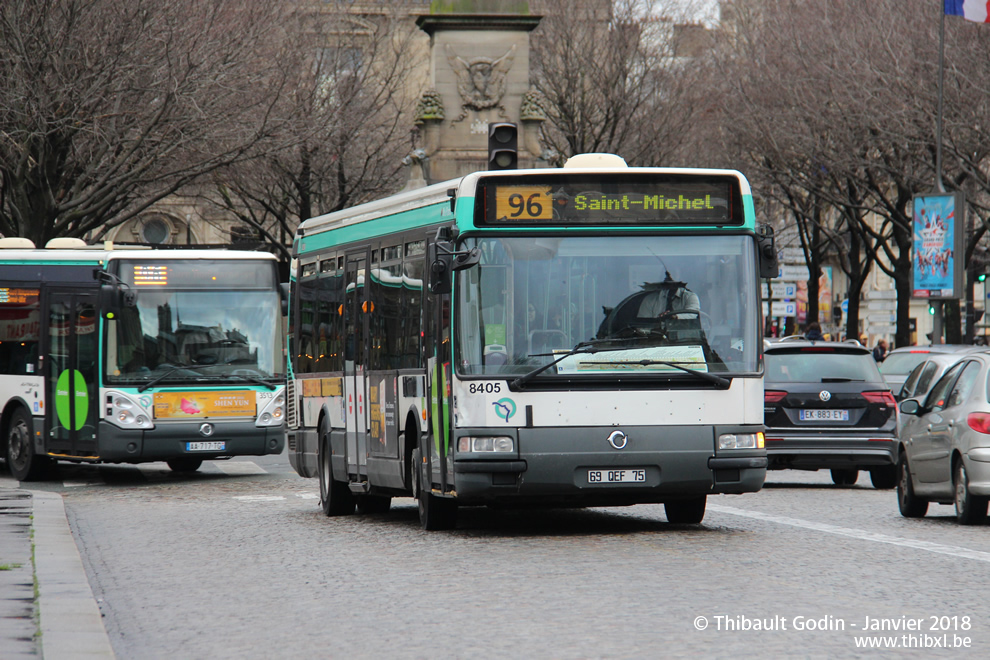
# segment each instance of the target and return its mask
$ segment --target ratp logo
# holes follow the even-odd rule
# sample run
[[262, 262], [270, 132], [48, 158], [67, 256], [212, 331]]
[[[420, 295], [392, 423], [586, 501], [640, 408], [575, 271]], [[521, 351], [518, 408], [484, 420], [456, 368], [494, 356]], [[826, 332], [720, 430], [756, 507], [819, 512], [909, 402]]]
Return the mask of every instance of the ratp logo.
[[496, 409], [496, 414], [507, 423], [511, 417], [515, 415], [516, 411], [516, 404], [511, 398], [504, 398], [492, 403]]

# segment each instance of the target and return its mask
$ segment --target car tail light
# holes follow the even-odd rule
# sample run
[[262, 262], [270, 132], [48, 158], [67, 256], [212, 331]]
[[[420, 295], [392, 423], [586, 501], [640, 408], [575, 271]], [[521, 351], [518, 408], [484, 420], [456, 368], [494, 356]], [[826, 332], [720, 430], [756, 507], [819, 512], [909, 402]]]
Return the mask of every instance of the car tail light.
[[861, 393], [862, 395], [868, 402], [876, 404], [883, 404], [892, 407], [896, 407], [896, 402], [892, 393], [888, 390], [881, 391], [865, 391]]
[[970, 413], [967, 418], [967, 423], [970, 428], [977, 432], [985, 434], [990, 434], [990, 414], [986, 413]]
[[765, 390], [765, 404], [775, 404], [782, 400], [783, 398], [787, 396], [787, 391], [771, 390]]

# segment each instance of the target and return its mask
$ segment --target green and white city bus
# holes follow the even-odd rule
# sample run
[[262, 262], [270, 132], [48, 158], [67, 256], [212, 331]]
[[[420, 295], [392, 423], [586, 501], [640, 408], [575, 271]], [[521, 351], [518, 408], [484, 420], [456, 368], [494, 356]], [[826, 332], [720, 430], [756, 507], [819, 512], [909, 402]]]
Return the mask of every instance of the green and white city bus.
[[275, 258], [272, 254], [218, 250], [170, 250], [93, 248], [68, 238], [50, 242], [74, 247], [34, 249], [26, 239], [0, 239], [0, 453], [15, 478], [24, 481], [45, 478], [45, 468], [55, 460], [94, 463], [134, 463], [165, 461], [175, 471], [197, 471], [203, 460], [280, 453], [284, 447], [284, 413], [285, 365], [282, 308], [288, 291], [279, 286]]
[[756, 492], [763, 486], [767, 463], [763, 440], [762, 330], [759, 279], [776, 268], [771, 234], [758, 231], [749, 183], [738, 171], [626, 167], [619, 157], [598, 154], [573, 158], [565, 168], [481, 172], [304, 221], [295, 236], [291, 282], [287, 437], [290, 462], [301, 476], [319, 476], [322, 505], [326, 515], [388, 510], [392, 496], [418, 497], [421, 524], [429, 530], [454, 527], [459, 505], [605, 506], [663, 502], [669, 521], [696, 523], [703, 519], [708, 494]]

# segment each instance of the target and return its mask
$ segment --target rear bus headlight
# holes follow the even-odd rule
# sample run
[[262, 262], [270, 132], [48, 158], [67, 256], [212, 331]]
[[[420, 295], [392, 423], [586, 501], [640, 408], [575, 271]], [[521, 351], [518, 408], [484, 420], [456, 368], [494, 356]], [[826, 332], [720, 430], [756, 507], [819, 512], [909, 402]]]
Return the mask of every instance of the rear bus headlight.
[[743, 449], [760, 449], [764, 448], [764, 435], [761, 431], [757, 433], [739, 434], [723, 434], [718, 437], [718, 446], [720, 450]]

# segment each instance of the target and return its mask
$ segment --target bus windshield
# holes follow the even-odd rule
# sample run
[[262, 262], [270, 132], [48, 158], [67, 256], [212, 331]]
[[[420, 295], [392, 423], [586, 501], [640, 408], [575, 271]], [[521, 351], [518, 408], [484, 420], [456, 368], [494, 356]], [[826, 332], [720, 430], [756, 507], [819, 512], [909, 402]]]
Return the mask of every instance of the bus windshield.
[[194, 290], [173, 290], [165, 289], [138, 291], [137, 306], [122, 308], [109, 323], [105, 382], [116, 384], [137, 384], [158, 379], [163, 383], [180, 380], [206, 381], [236, 377], [247, 379], [282, 378], [284, 373], [278, 345], [279, 301], [275, 290], [204, 289]]
[[456, 300], [456, 364], [461, 375], [516, 377], [557, 359], [584, 341], [609, 350], [575, 352], [540, 374], [540, 378], [551, 376], [686, 376], [684, 368], [704, 372], [751, 374], [758, 370], [759, 306], [756, 289], [737, 285], [757, 279], [752, 235], [735, 234], [698, 236], [540, 236], [467, 238], [463, 248], [479, 247], [483, 256], [479, 266], [458, 273]]

